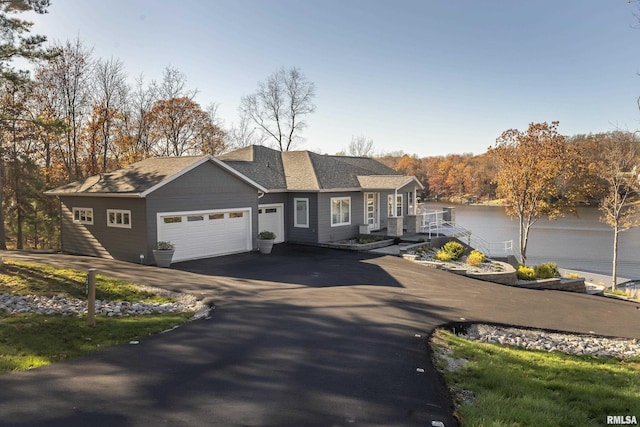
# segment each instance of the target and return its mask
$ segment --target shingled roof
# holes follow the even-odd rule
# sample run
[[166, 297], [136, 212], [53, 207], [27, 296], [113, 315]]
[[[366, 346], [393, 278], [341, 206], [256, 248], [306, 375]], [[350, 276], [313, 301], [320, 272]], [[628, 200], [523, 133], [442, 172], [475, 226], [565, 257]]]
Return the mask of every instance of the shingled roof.
[[160, 157], [146, 159], [110, 173], [97, 175], [47, 191], [47, 195], [142, 197], [207, 161], [217, 164], [258, 189], [265, 192], [292, 191], [337, 191], [369, 189], [398, 189], [414, 181], [418, 186], [423, 187], [414, 177], [402, 175], [390, 168], [370, 158], [322, 155], [307, 151], [296, 151], [282, 152], [262, 146], [250, 146], [222, 155], [218, 159], [210, 156], [184, 157]]
[[259, 185], [224, 163], [210, 156], [157, 157], [142, 160], [110, 173], [95, 175], [88, 178], [58, 187], [44, 193], [49, 195], [80, 196], [107, 196], [130, 197], [142, 197], [198, 166], [208, 161], [214, 162], [262, 191], [267, 191], [264, 187]]
[[[358, 190], [366, 188], [377, 189], [395, 189], [414, 181], [422, 188], [421, 184], [413, 177], [409, 177], [401, 174], [373, 159], [361, 157], [322, 155], [308, 151], [294, 151], [282, 152], [262, 146], [251, 146], [220, 156], [220, 159], [243, 174], [262, 184], [270, 191], [307, 191]], [[376, 181], [366, 180], [366, 176], [380, 176]], [[363, 181], [367, 186], [363, 186]], [[404, 183], [398, 186], [400, 182]]]

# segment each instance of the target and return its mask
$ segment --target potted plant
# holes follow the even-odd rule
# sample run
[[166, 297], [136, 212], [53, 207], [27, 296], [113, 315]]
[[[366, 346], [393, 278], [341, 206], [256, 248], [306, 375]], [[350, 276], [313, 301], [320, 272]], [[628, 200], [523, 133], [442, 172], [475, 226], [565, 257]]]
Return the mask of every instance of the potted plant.
[[276, 237], [274, 233], [270, 231], [263, 231], [258, 234], [258, 248], [261, 254], [270, 254]]
[[171, 264], [175, 246], [171, 242], [165, 241], [158, 241], [154, 250], [153, 248], [153, 253], [157, 266], [160, 267], [168, 268]]

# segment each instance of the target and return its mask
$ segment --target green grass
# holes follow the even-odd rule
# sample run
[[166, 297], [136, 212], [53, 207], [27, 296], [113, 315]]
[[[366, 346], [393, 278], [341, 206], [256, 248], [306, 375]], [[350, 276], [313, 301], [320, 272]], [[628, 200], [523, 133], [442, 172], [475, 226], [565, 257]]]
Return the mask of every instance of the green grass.
[[443, 330], [437, 330], [432, 341], [432, 348], [446, 347], [452, 350], [452, 357], [465, 359], [469, 362], [452, 372], [445, 371], [445, 379], [450, 388], [473, 391], [474, 399], [457, 407], [456, 411], [462, 426], [604, 426], [608, 415], [634, 415], [640, 418], [640, 360], [621, 361], [611, 358], [596, 359], [591, 357], [573, 356], [555, 352], [551, 353], [525, 350], [469, 341]]
[[85, 318], [66, 316], [48, 316], [29, 314], [14, 315], [0, 314], [0, 374], [29, 369], [76, 357], [111, 346], [121, 344], [155, 334], [188, 321], [193, 313], [163, 314], [115, 318], [97, 315], [95, 328], [88, 326]]
[[[71, 297], [82, 299], [86, 298], [86, 282], [87, 272], [72, 269], [58, 268], [38, 264], [10, 261], [5, 261], [0, 270], [0, 293], [8, 293], [16, 295], [36, 295], [53, 296], [61, 294]], [[138, 286], [126, 281], [111, 278], [97, 274], [96, 279], [96, 299], [102, 300], [134, 302], [153, 302], [162, 303], [171, 302], [173, 299], [143, 290]]]
[[[96, 316], [96, 327], [87, 326], [86, 317], [64, 316], [48, 316], [32, 314], [10, 314], [0, 310], [0, 374], [30, 369], [83, 355], [111, 346], [125, 343], [148, 336], [187, 322], [194, 313], [170, 313], [122, 317]], [[41, 295], [50, 296], [62, 294], [69, 297], [85, 299], [85, 284], [86, 272], [19, 262], [6, 261], [0, 269], [0, 293], [7, 293], [17, 295]], [[135, 284], [98, 275], [96, 286], [96, 298], [104, 300], [138, 302], [169, 302], [173, 299], [138, 288]]]

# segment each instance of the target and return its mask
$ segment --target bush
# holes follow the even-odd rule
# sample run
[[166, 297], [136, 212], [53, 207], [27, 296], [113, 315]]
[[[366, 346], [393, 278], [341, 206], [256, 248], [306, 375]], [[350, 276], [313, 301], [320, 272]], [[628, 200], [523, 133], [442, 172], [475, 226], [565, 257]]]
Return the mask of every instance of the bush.
[[444, 262], [448, 262], [452, 260], [453, 259], [451, 254], [443, 249], [439, 249], [436, 253], [434, 257], [436, 260]]
[[534, 267], [535, 275], [536, 279], [546, 279], [555, 277], [559, 275], [558, 269], [557, 268], [557, 264], [552, 262], [547, 262]]
[[522, 265], [521, 264], [518, 268], [517, 272], [517, 276], [519, 280], [535, 280], [535, 272], [534, 268], [527, 267]]
[[472, 266], [477, 267], [486, 261], [486, 257], [485, 256], [482, 252], [475, 250], [474, 250], [468, 255], [467, 260], [467, 264]]
[[276, 238], [276, 234], [270, 231], [261, 231], [258, 235], [258, 239], [265, 240], [272, 240]]
[[461, 243], [454, 241], [448, 241], [441, 249], [449, 254], [453, 260], [458, 260], [464, 255], [465, 251], [465, 247]]

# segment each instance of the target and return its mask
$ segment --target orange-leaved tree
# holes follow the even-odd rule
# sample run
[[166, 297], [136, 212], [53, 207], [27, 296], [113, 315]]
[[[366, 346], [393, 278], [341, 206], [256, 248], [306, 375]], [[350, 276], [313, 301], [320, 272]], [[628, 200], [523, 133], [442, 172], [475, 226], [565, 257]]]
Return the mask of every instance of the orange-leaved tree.
[[497, 195], [504, 199], [506, 212], [510, 217], [519, 219], [519, 246], [520, 262], [526, 263], [527, 246], [531, 227], [537, 220], [543, 217], [554, 219], [568, 212], [575, 212], [575, 202], [583, 196], [578, 187], [578, 173], [581, 162], [579, 153], [565, 142], [565, 137], [557, 132], [558, 122], [546, 123], [530, 123], [526, 132], [513, 129], [505, 131], [496, 141], [496, 145], [488, 149], [496, 165]]

